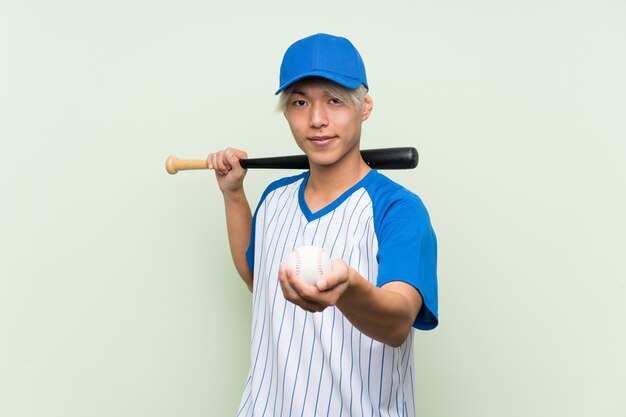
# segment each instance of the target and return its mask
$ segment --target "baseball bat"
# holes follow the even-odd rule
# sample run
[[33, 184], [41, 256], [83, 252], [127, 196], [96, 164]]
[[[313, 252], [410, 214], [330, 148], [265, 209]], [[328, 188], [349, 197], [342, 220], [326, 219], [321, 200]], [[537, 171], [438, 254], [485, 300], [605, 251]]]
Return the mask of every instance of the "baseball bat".
[[[416, 167], [418, 163], [419, 157], [417, 150], [412, 147], [397, 147], [395, 148], [383, 148], [377, 149], [361, 150], [361, 154], [367, 165], [374, 169], [412, 169]], [[245, 169], [309, 169], [309, 162], [306, 155], [291, 155], [285, 156], [260, 158], [242, 159], [240, 161], [241, 166]], [[166, 168], [167, 172], [173, 175], [182, 170], [207, 169], [207, 164], [206, 160], [185, 160], [179, 159], [174, 156], [169, 156], [166, 161]]]

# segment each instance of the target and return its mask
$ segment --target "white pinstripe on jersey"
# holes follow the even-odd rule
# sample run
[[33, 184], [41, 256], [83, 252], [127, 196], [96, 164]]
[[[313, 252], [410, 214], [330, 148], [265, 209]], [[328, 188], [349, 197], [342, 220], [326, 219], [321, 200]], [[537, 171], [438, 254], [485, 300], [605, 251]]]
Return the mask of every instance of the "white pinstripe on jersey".
[[415, 409], [412, 378], [413, 358], [412, 340], [413, 331], [402, 346], [395, 348], [377, 342], [359, 332], [336, 308], [328, 308], [321, 313], [308, 313], [284, 299], [277, 277], [279, 264], [298, 246], [313, 245], [325, 248], [331, 258], [342, 258], [365, 278], [376, 284], [378, 266], [376, 258], [378, 243], [374, 229], [372, 200], [366, 189], [356, 186], [338, 200], [332, 209], [311, 214], [299, 199], [300, 188], [306, 177], [301, 175], [293, 182], [286, 182], [265, 195], [255, 214], [253, 316], [251, 363], [238, 415], [250, 417], [365, 416], [413, 416]]

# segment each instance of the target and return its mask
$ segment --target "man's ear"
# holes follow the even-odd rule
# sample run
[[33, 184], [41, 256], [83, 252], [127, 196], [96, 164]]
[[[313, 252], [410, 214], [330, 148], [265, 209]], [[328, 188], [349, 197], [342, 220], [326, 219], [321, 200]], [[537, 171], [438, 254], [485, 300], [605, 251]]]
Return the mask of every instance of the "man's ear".
[[371, 97], [368, 93], [365, 93], [364, 99], [361, 110], [361, 119], [362, 121], [366, 121], [369, 117], [372, 111], [373, 107], [373, 101]]

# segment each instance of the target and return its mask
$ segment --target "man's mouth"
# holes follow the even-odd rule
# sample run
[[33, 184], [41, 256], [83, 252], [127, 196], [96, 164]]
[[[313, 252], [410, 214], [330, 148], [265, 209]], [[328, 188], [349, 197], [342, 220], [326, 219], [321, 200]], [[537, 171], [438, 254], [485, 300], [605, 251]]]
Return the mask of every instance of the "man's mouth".
[[308, 137], [309, 141], [310, 141], [316, 145], [325, 145], [331, 142], [336, 136], [316, 136], [312, 137]]

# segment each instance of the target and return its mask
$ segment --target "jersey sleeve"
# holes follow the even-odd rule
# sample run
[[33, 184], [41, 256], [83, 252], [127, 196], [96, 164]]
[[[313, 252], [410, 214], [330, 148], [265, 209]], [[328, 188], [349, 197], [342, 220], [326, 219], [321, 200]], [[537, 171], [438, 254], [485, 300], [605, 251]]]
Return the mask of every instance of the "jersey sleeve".
[[250, 242], [248, 248], [246, 252], [246, 258], [249, 269], [254, 275], [254, 261], [255, 249], [254, 251], [255, 245], [255, 232], [256, 216], [254, 214], [251, 229], [251, 233]]
[[427, 330], [434, 329], [438, 324], [438, 298], [436, 265], [437, 261], [437, 246], [436, 237], [431, 224], [429, 215], [421, 200], [414, 194], [408, 192], [398, 197], [392, 198], [384, 208], [384, 212], [378, 214], [379, 220], [377, 234], [379, 247], [377, 257], [379, 266], [377, 281], [377, 286], [381, 287], [385, 284], [394, 281], [401, 281], [409, 284], [418, 290], [423, 300], [423, 304], [417, 316], [413, 325], [416, 329]]

